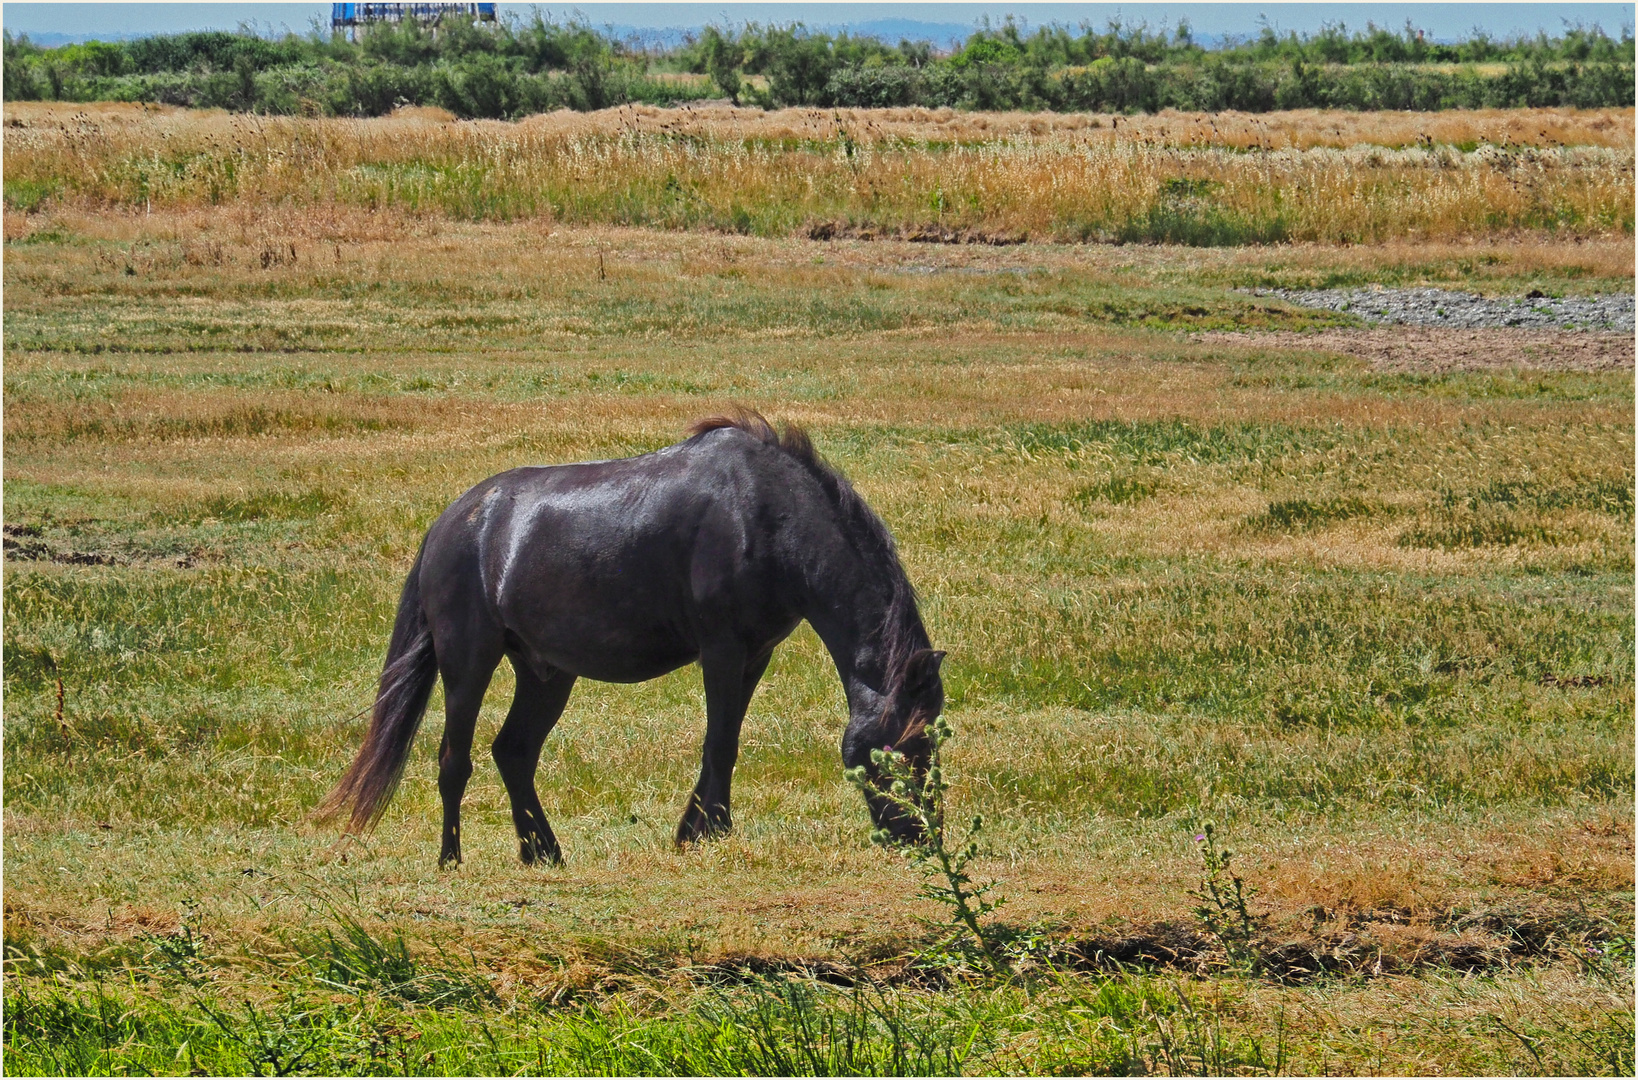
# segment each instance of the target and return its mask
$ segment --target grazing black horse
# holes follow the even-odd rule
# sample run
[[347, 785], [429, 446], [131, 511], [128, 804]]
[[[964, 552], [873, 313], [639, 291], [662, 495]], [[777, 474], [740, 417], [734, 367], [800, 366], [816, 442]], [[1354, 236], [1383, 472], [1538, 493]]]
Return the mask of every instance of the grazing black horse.
[[[405, 584], [370, 724], [357, 758], [317, 812], [330, 817], [350, 804], [352, 830], [373, 827], [396, 787], [437, 676], [444, 680], [446, 707], [439, 776], [444, 818], [440, 864], [461, 860], [459, 806], [472, 769], [470, 750], [482, 698], [503, 654], [516, 672], [516, 697], [491, 749], [509, 796], [523, 862], [562, 858], [532, 783], [543, 743], [562, 712], [577, 677], [636, 683], [700, 661], [708, 710], [701, 772], [675, 836], [679, 845], [730, 829], [730, 782], [747, 705], [777, 645], [807, 618], [829, 651], [845, 688], [850, 717], [841, 746], [845, 766], [870, 766], [871, 749], [894, 746], [920, 765], [929, 755], [924, 728], [942, 709], [941, 652], [933, 651], [888, 530], [840, 474], [823, 462], [802, 430], [787, 426], [781, 436], [758, 414], [741, 412], [696, 423], [687, 442], [628, 459], [513, 470], [488, 479], [461, 496], [430, 528]], [[915, 829], [881, 800], [870, 800], [876, 823], [909, 840]]]

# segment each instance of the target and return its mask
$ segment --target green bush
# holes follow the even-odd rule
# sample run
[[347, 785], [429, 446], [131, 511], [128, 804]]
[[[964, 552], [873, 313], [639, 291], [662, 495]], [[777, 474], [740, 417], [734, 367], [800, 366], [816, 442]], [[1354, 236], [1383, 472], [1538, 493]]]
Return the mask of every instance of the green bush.
[[[5, 36], [4, 99], [148, 101], [269, 113], [322, 112], [334, 115], [380, 115], [402, 104], [440, 105], [463, 117], [509, 118], [559, 107], [593, 110], [633, 101], [667, 104], [719, 94], [740, 101], [749, 74], [766, 78], [767, 91], [748, 91], [751, 101], [770, 106], [867, 107], [898, 106], [1134, 112], [1315, 108], [1436, 110], [1449, 108], [1631, 106], [1634, 101], [1634, 44], [1629, 30], [1618, 41], [1597, 30], [1568, 29], [1561, 37], [1494, 41], [1482, 35], [1451, 45], [1372, 27], [1350, 34], [1340, 25], [1306, 37], [1265, 32], [1253, 41], [1208, 52], [1181, 23], [1172, 33], [1113, 25], [1104, 32], [1047, 26], [1026, 35], [1013, 23], [979, 29], [952, 56], [935, 58], [929, 45], [809, 31], [801, 24], [716, 28], [674, 49], [647, 51], [613, 40], [580, 21], [558, 24], [538, 14], [493, 26], [447, 19], [434, 30], [414, 22], [371, 29], [357, 42], [319, 34], [272, 39], [217, 31], [41, 48], [22, 37]], [[710, 82], [685, 85], [650, 77], [656, 71], [709, 74]], [[1152, 230], [1158, 238], [1200, 226], [1168, 218]], [[1479, 63], [1505, 65], [1499, 73], [1478, 67]]]

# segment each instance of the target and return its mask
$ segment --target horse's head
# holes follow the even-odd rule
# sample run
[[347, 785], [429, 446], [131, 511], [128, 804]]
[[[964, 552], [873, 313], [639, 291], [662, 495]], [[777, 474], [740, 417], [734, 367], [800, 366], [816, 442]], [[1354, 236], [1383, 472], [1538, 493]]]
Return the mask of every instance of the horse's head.
[[[921, 648], [910, 655], [886, 695], [885, 705], [877, 717], [850, 726], [844, 745], [844, 764], [850, 768], [863, 766], [878, 786], [883, 782], [880, 771], [871, 759], [871, 752], [879, 749], [901, 753], [918, 776], [925, 772], [932, 749], [927, 730], [943, 709], [944, 695], [940, 669], [945, 652]], [[920, 825], [892, 806], [884, 796], [869, 797], [870, 810], [877, 827], [888, 830], [897, 840], [914, 843], [923, 839]]]

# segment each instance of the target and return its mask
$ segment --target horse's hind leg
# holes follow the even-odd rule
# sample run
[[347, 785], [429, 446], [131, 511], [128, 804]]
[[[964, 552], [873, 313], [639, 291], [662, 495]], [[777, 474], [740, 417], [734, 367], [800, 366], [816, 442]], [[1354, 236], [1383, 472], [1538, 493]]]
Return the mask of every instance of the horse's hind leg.
[[561, 715], [577, 677], [553, 668], [546, 679], [539, 678], [517, 654], [510, 654], [517, 684], [512, 707], [490, 750], [508, 793], [520, 846], [520, 860], [529, 865], [543, 857], [555, 864], [562, 862], [561, 851], [540, 804], [533, 782], [544, 740]]
[[440, 866], [461, 862], [460, 805], [472, 771], [471, 750], [475, 726], [485, 693], [501, 654], [498, 644], [492, 652], [472, 646], [441, 650], [439, 657], [440, 672], [445, 686], [445, 728], [439, 755], [439, 788], [443, 809], [443, 823]]

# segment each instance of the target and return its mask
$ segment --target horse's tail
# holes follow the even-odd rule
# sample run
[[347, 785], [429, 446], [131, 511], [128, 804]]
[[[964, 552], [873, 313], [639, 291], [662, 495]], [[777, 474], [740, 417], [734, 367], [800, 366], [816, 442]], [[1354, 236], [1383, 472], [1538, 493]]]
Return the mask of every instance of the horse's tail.
[[365, 740], [351, 766], [312, 816], [320, 821], [333, 818], [349, 804], [353, 807], [347, 831], [360, 832], [374, 827], [398, 785], [438, 674], [433, 638], [421, 604], [420, 575], [422, 557], [419, 552], [403, 589], [386, 660]]

